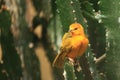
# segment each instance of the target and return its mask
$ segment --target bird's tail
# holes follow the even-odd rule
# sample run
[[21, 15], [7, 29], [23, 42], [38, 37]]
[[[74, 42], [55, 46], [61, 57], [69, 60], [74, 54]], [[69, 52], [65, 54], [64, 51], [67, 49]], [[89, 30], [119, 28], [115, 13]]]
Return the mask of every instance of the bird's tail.
[[66, 54], [65, 53], [63, 54], [64, 53], [59, 53], [54, 60], [53, 65], [52, 63], [53, 67], [62, 68], [63, 68], [63, 67], [65, 60]]

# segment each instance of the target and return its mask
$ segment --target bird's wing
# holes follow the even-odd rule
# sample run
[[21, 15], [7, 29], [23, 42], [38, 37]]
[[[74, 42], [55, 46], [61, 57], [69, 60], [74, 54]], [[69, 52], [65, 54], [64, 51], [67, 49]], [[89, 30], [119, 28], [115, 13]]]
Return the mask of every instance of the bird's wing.
[[61, 68], [63, 67], [66, 55], [72, 50], [71, 41], [71, 37], [69, 33], [67, 33], [63, 36], [62, 43], [60, 48], [60, 52], [56, 57], [53, 63], [53, 66]]

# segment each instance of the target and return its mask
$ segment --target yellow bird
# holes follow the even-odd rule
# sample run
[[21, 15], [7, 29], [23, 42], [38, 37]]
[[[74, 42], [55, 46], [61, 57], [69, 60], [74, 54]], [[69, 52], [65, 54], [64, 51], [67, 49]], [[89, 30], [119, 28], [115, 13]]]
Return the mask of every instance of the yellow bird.
[[69, 58], [73, 60], [73, 61], [78, 57], [82, 56], [86, 49], [88, 45], [89, 41], [84, 32], [84, 30], [81, 24], [77, 23], [72, 23], [74, 24], [71, 24], [69, 28], [69, 32], [64, 34], [63, 38], [62, 39], [61, 47], [60, 48], [60, 52], [56, 57], [53, 63], [53, 67], [62, 68], [64, 64], [65, 60], [65, 58]]

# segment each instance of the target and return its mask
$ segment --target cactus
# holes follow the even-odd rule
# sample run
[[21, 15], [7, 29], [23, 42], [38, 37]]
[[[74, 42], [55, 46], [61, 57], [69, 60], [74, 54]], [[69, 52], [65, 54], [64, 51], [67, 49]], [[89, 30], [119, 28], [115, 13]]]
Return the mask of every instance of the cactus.
[[26, 21], [24, 16], [25, 16], [26, 5], [22, 3], [26, 3], [25, 2], [24, 0], [20, 0], [22, 1], [18, 4], [21, 5], [18, 7], [21, 7], [21, 11], [23, 12], [19, 13], [19, 26], [20, 34], [19, 39], [20, 45], [18, 46], [21, 51], [21, 52], [23, 59], [22, 61], [24, 62], [21, 64], [25, 65], [23, 67], [25, 68], [24, 72], [23, 76], [24, 74], [23, 78], [26, 78], [27, 76], [27, 79], [36, 80], [41, 80], [40, 66], [40, 62], [39, 62], [38, 58], [35, 53], [34, 48], [29, 46], [31, 42], [32, 45], [32, 40], [34, 35], [33, 34], [28, 27], [28, 25]]
[[[120, 78], [120, 74], [119, 55], [120, 57], [119, 50], [120, 45], [119, 47], [120, 40], [119, 42], [120, 26], [119, 28], [120, 20], [120, 15], [119, 17], [120, 9], [120, 1], [118, 0], [64, 0], [51, 0], [51, 2], [42, 0], [32, 0], [32, 1], [37, 13], [37, 19], [38, 19], [42, 16], [38, 16], [41, 11], [45, 12], [44, 13], [44, 16], [48, 22], [44, 29], [41, 40], [41, 42], [46, 51], [46, 56], [47, 56], [50, 63], [52, 63], [55, 57], [56, 49], [51, 45], [53, 45], [49, 39], [47, 28], [50, 29], [49, 32], [52, 32], [53, 36], [52, 38], [55, 45], [58, 49], [59, 42], [60, 44], [61, 36], [66, 32], [67, 32], [69, 25], [75, 22], [82, 24], [89, 39], [90, 43], [90, 45], [84, 55], [79, 58], [80, 65], [82, 69], [79, 73], [75, 66], [71, 65], [68, 60], [65, 61], [64, 68], [64, 73], [63, 73], [63, 69], [52, 68], [53, 70], [54, 76], [54, 80], [63, 80], [63, 78], [62, 74], [65, 74], [64, 75], [64, 79], [67, 80], [119, 80]], [[16, 1], [15, 3], [17, 7], [17, 12], [12, 11], [13, 15], [12, 17], [14, 17], [16, 21], [12, 22], [11, 21], [11, 16], [5, 5], [5, 4], [4, 0], [1, 0], [0, 3], [0, 45], [2, 48], [2, 56], [0, 54], [0, 58], [2, 57], [2, 60], [0, 62], [0, 80], [20, 80], [22, 75], [23, 74], [23, 79], [24, 80], [27, 76], [27, 79], [36, 80], [40, 80], [41, 78], [40, 70], [39, 69], [40, 65], [36, 56], [34, 52], [34, 49], [29, 47], [29, 43], [32, 41], [33, 37], [33, 32], [32, 34], [27, 26], [29, 26], [28, 25], [24, 18], [25, 14], [26, 8], [25, 0]], [[19, 45], [14, 45], [13, 38], [13, 36], [10, 30], [11, 22], [13, 26], [19, 26], [20, 35], [16, 42], [15, 43]], [[93, 61], [95, 56], [98, 60], [103, 54], [106, 54], [106, 58], [100, 62], [96, 64], [94, 63], [97, 63]], [[17, 52], [15, 48], [16, 46], [22, 55], [22, 64]], [[6, 1], [8, 4], [13, 5], [14, 0], [10, 0], [12, 1]], [[22, 71], [21, 64], [23, 68], [24, 67], [23, 73], [22, 74]], [[59, 14], [56, 14], [56, 10], [57, 12]], [[51, 19], [51, 14], [53, 15]], [[47, 6], [44, 4], [48, 4]]]
[[13, 42], [13, 36], [11, 32], [10, 33], [11, 21], [11, 16], [8, 10], [2, 10], [4, 11], [0, 12], [0, 22], [1, 20], [0, 24], [1, 32], [1, 37], [0, 35], [1, 43], [0, 41], [2, 49], [2, 53], [3, 57], [2, 58], [2, 63], [0, 64], [1, 66], [0, 71], [1, 69], [0, 73], [1, 71], [0, 76], [1, 74], [0, 78], [1, 80], [5, 79], [6, 80], [10, 79], [11, 80], [20, 80], [21, 76], [22, 78], [22, 74], [21, 61], [19, 55], [18, 55]]
[[[80, 23], [84, 26], [85, 30], [87, 29], [86, 26], [86, 24], [85, 24], [81, 9], [80, 8], [80, 4], [78, 0], [69, 0], [65, 1], [57, 0], [56, 2], [58, 9], [57, 11], [60, 16], [63, 27], [64, 25], [63, 30], [63, 32], [66, 32], [68, 30], [68, 26], [72, 23], [76, 22]], [[97, 75], [92, 76], [91, 71], [89, 68], [89, 65], [87, 60], [85, 56], [82, 56], [80, 60], [81, 66], [83, 69], [83, 73], [79, 72], [73, 72], [74, 70], [72, 69], [74, 69], [72, 65], [67, 65], [70, 69], [71, 67], [70, 73], [66, 67], [65, 65], [65, 68], [67, 73], [65, 74], [68, 74], [67, 78], [66, 76], [67, 79], [65, 80], [69, 80], [68, 76], [70, 77], [74, 80], [79, 80], [85, 78], [85, 79], [86, 80], [94, 80], [92, 79], [97, 80], [99, 80], [98, 74], [95, 67], [95, 63], [93, 61], [93, 57], [88, 56], [88, 59], [90, 63], [90, 67], [94, 67], [91, 69], [93, 69], [92, 73]], [[69, 74], [73, 74], [73, 76], [69, 76], [70, 75]], [[92, 53], [89, 55], [93, 56]], [[66, 62], [65, 64], [70, 64]], [[88, 54], [87, 52], [86, 56]], [[84, 76], [85, 74], [85, 77]]]
[[88, 33], [91, 46], [92, 50], [92, 51], [97, 58], [101, 56], [105, 53], [106, 42], [106, 38], [105, 33], [106, 35], [105, 29], [103, 25], [100, 21], [101, 21], [99, 18], [99, 12], [95, 12], [94, 8], [91, 6], [95, 3], [91, 3], [87, 1], [82, 1], [81, 3], [81, 7], [83, 11], [83, 14], [87, 21], [88, 27]]
[[65, 68], [65, 70], [63, 74], [65, 78], [65, 80], [76, 80], [77, 78], [75, 74], [75, 72], [74, 67], [70, 64], [68, 60], [67, 60], [65, 64], [64, 70]]
[[[4, 45], [8, 47], [9, 45], [13, 47], [17, 47], [17, 51], [18, 51], [20, 55], [18, 56], [21, 58], [21, 62], [19, 62], [19, 64], [17, 64], [16, 65], [18, 65], [18, 68], [20, 64], [20, 67], [22, 66], [23, 72], [21, 72], [22, 78], [20, 79], [23, 79], [24, 80], [25, 78], [29, 80], [29, 79], [36, 80], [40, 80], [41, 76], [40, 78], [40, 72], [39, 68], [40, 70], [39, 62], [36, 55], [35, 54], [34, 50], [30, 48], [28, 47], [30, 46], [28, 46], [33, 36], [32, 35], [32, 34], [27, 27], [28, 26], [26, 22], [24, 17], [25, 13], [26, 5], [24, 4], [25, 2], [25, 0], [23, 0], [19, 1], [21, 2], [12, 0], [10, 1], [6, 1], [4, 2], [11, 4], [9, 5], [10, 11], [11, 13], [12, 11], [12, 15], [10, 17], [7, 11], [7, 14], [6, 11], [0, 16], [1, 18], [2, 23], [0, 23], [0, 27], [2, 31], [1, 40], [1, 41], [3, 45], [3, 40], [4, 42]], [[13, 34], [16, 35], [14, 32], [16, 32], [15, 30], [11, 35], [11, 33], [10, 30], [11, 20], [12, 18], [12, 28], [17, 28], [17, 29], [20, 33], [17, 34], [17, 38], [14, 36], [14, 42], [12, 40], [12, 43], [11, 41], [11, 36]], [[19, 80], [16, 75], [15, 76], [11, 76], [12, 75], [17, 74], [19, 73], [19, 71], [15, 71], [17, 72], [13, 74], [13, 73], [14, 72], [10, 73], [10, 75], [6, 73], [8, 78], [10, 77], [11, 78], [10, 80]], [[11, 63], [11, 65], [7, 63], [5, 63], [5, 66], [6, 64], [9, 69], [9, 67], [15, 69], [15, 65], [12, 65]], [[17, 60], [16, 56], [12, 55], [11, 54], [11, 59], [14, 59], [14, 63], [16, 61], [18, 61], [19, 57]], [[7, 51], [10, 53], [11, 51], [15, 53], [17, 53], [11, 48], [6, 48], [9, 50], [6, 50]], [[6, 43], [6, 45], [5, 42], [7, 42], [7, 40], [12, 44], [10, 44]], [[0, 77], [1, 78], [2, 78], [1, 80], [8, 80], [8, 79], [4, 79], [5, 78]], [[6, 35], [7, 37], [7, 39], [6, 38], [5, 37], [5, 41], [4, 39], [3, 36]], [[11, 9], [11, 5], [12, 7], [16, 7]], [[6, 51], [4, 50], [6, 49], [2, 50], [3, 51], [4, 51], [3, 53]], [[16, 44], [14, 46], [13, 43], [14, 43]], [[4, 55], [7, 56], [9, 57], [9, 55]], [[9, 7], [5, 8], [7, 7], [4, 8], [6, 9]], [[2, 29], [1, 27], [2, 25]], [[10, 37], [8, 37], [9, 35]], [[9, 61], [11, 61], [10, 59]], [[20, 69], [18, 70], [22, 70]], [[13, 40], [13, 37], [12, 39]], [[4, 56], [3, 57], [4, 59]]]
[[[86, 18], [88, 26], [88, 32], [89, 38], [91, 49], [91, 50], [94, 54], [94, 57], [98, 58], [104, 55], [105, 55], [106, 41], [106, 31], [105, 31], [106, 29], [101, 21], [99, 11], [99, 5], [97, 3], [98, 1], [96, 0], [95, 2], [94, 0], [90, 2], [86, 1], [82, 1], [81, 3], [84, 17]], [[105, 70], [103, 66], [105, 63], [103, 59], [102, 61], [98, 63], [95, 65], [93, 65], [97, 67], [95, 71], [96, 71], [100, 74], [97, 76], [101, 76], [99, 78], [103, 79], [101, 80], [106, 80], [105, 76], [104, 73], [105, 75]], [[93, 69], [95, 68], [93, 67], [92, 67]]]
[[[62, 27], [63, 31], [64, 32], [62, 33], [67, 32], [68, 29], [70, 24], [71, 24], [77, 21], [78, 22], [80, 22], [81, 20], [82, 24], [85, 24], [83, 22], [83, 18], [81, 14], [80, 15], [81, 12], [79, 6], [80, 5], [78, 1], [72, 0], [66, 0], [68, 1], [61, 0], [63, 1], [59, 0], [56, 0], [57, 7], [57, 11], [60, 17], [62, 23], [63, 29]], [[75, 71], [73, 66], [71, 65], [69, 64], [71, 63], [66, 62], [65, 65], [66, 63], [65, 67], [66, 75], [65, 76], [65, 80], [73, 80], [71, 79], [75, 80], [78, 79], [78, 80], [80, 79], [76, 78], [77, 76], [75, 76]], [[80, 73], [81, 75], [78, 76], [81, 76], [80, 78], [82, 78], [83, 75], [81, 73], [80, 71]], [[73, 76], [71, 76], [72, 73]]]
[[120, 62], [120, 56], [119, 58], [120, 54], [119, 53], [120, 49], [119, 49], [120, 47], [119, 42], [120, 44], [120, 39], [119, 41], [120, 37], [119, 35], [120, 33], [119, 29], [120, 30], [119, 24], [120, 26], [120, 18], [119, 14], [120, 10], [119, 11], [120, 7], [120, 3], [119, 5], [120, 1], [118, 0], [113, 0], [115, 1], [111, 0], [107, 1], [103, 0], [100, 0], [99, 3], [102, 21], [102, 22], [104, 25], [106, 29], [106, 47], [107, 45], [106, 50], [106, 58], [104, 67], [105, 67], [106, 74], [107, 80], [119, 80], [120, 78], [120, 65], [119, 60]]

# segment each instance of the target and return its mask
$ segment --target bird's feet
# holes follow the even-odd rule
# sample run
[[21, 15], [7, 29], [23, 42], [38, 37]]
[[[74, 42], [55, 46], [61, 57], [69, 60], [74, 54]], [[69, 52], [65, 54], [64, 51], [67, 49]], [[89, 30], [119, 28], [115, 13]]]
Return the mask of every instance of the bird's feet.
[[79, 73], [82, 69], [80, 65], [79, 60], [77, 59], [68, 58], [70, 64], [74, 66], [74, 67]]

